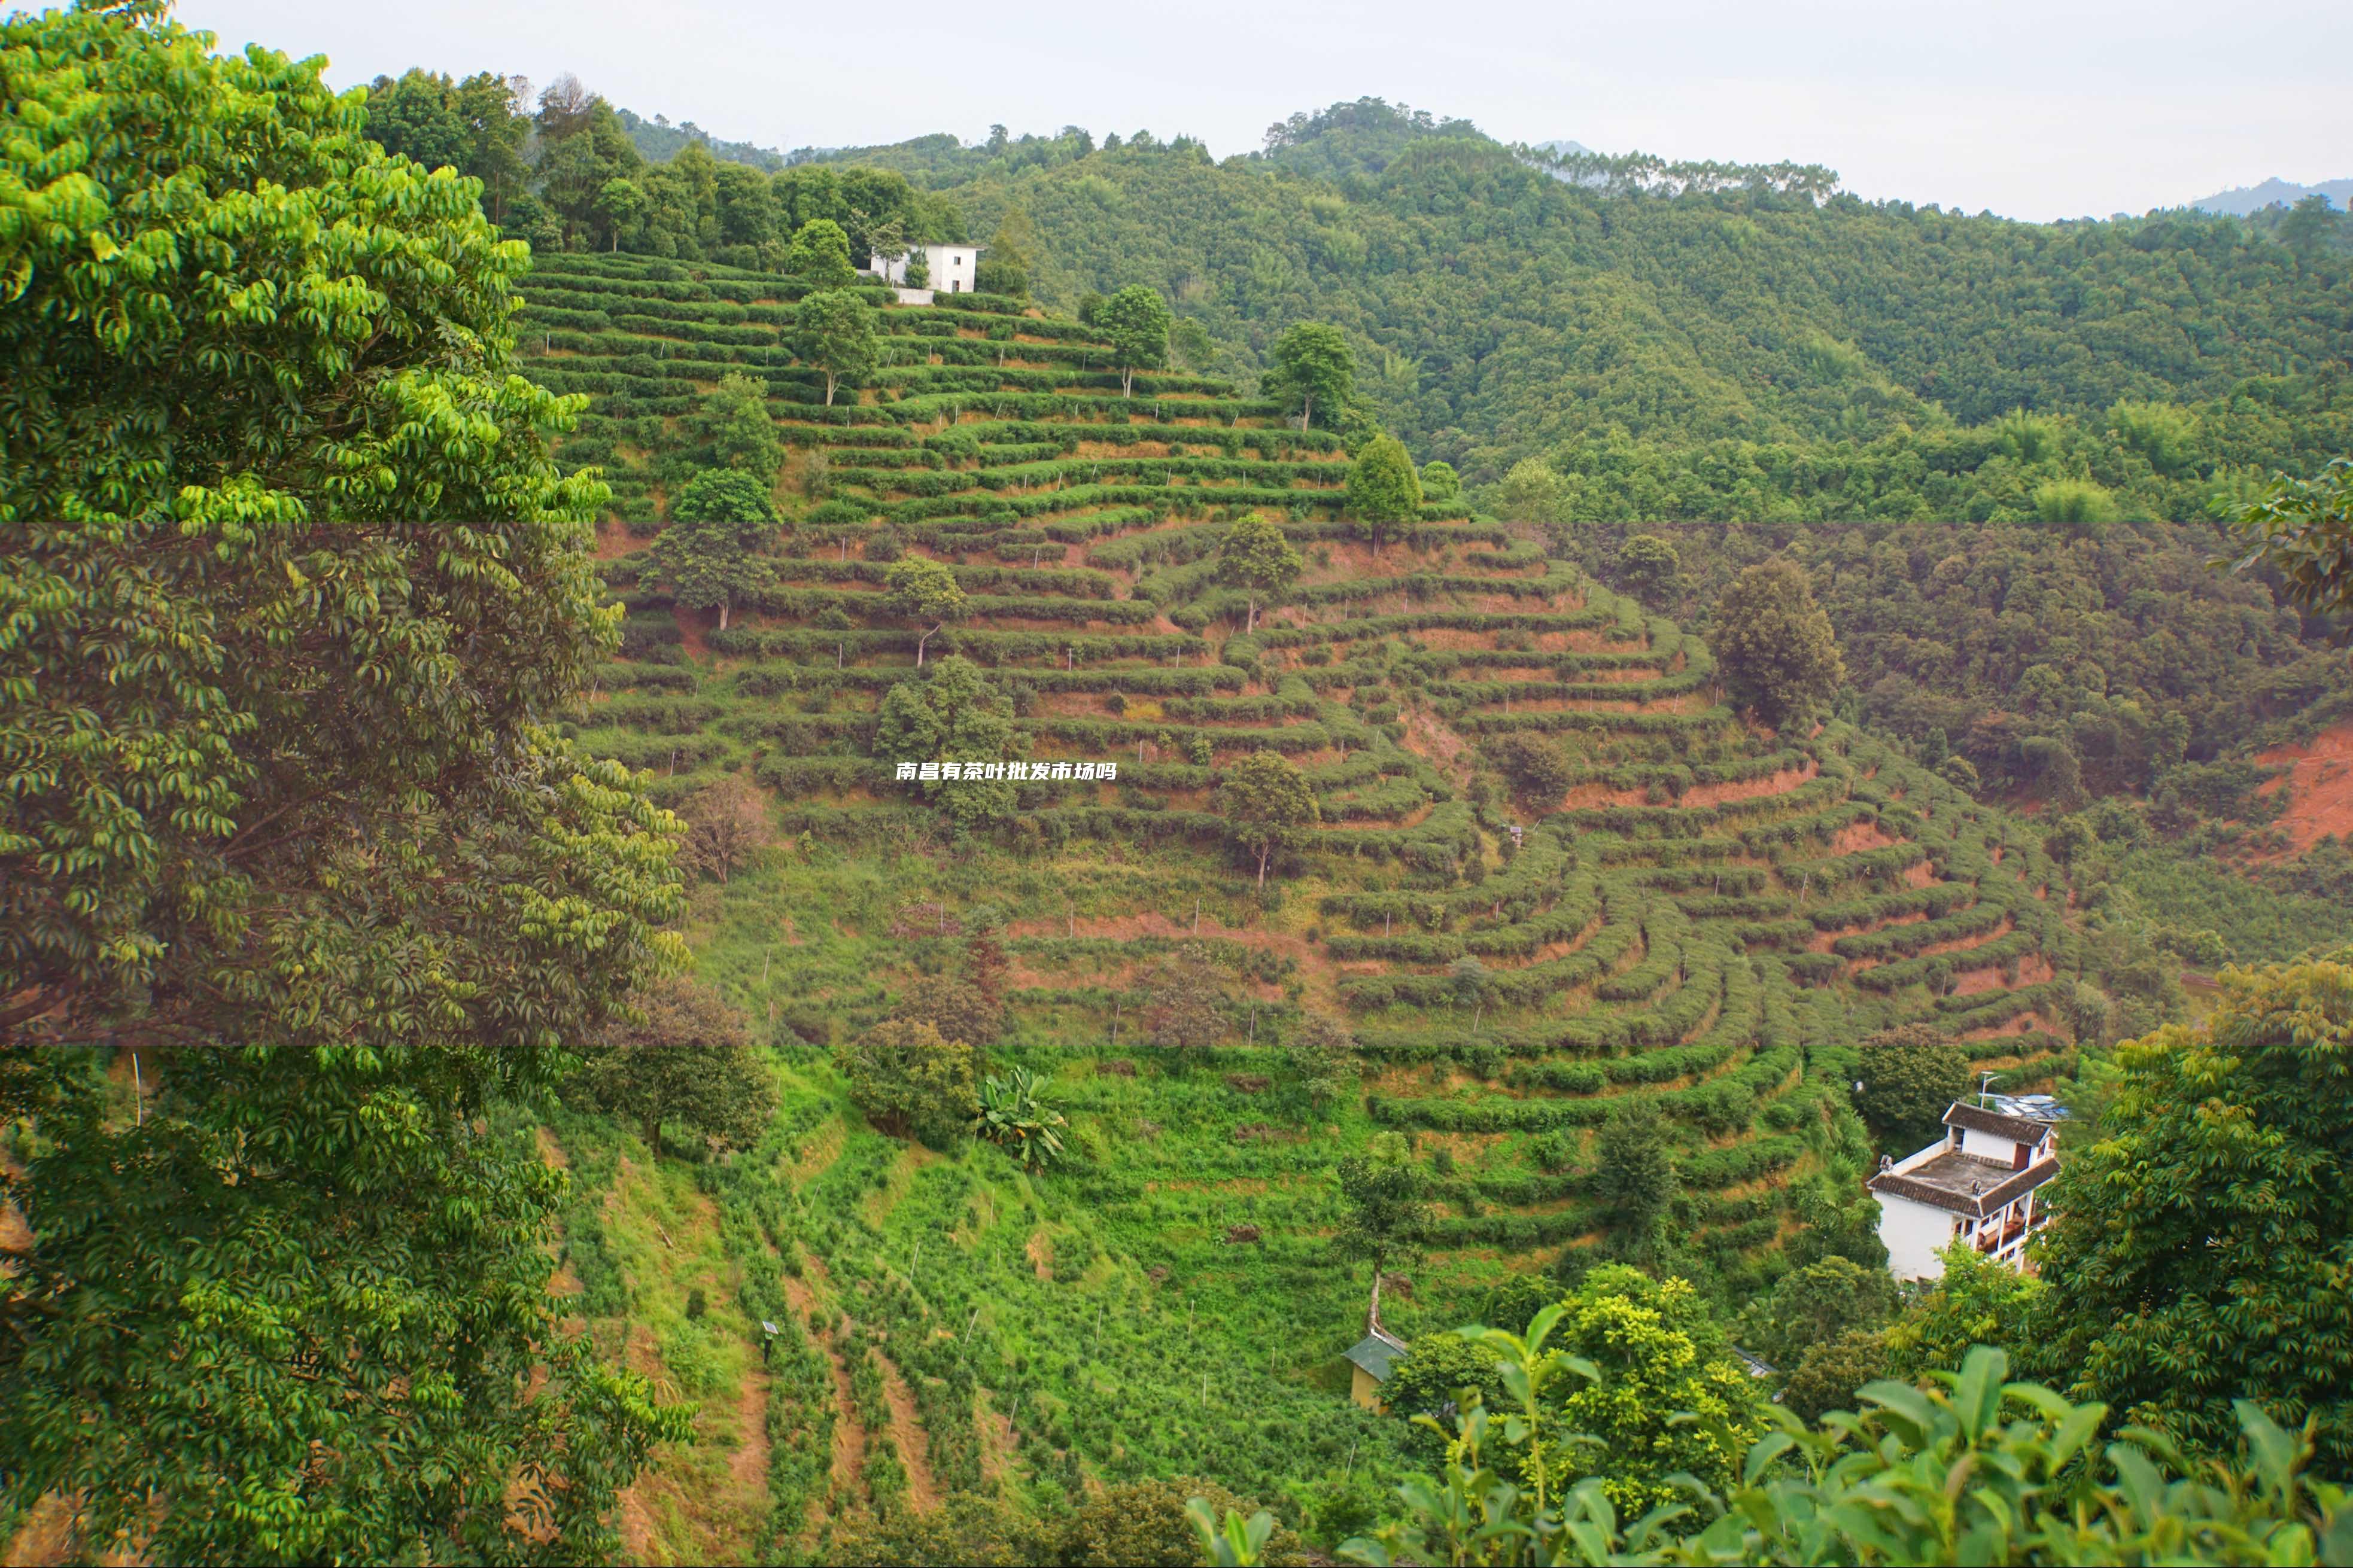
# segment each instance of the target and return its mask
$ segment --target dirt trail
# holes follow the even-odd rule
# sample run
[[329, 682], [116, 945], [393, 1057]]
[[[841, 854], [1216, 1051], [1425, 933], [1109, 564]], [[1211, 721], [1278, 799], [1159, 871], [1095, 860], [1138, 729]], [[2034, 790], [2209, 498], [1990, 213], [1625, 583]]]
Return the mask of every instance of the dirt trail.
[[892, 1435], [908, 1477], [908, 1495], [911, 1507], [918, 1513], [935, 1510], [941, 1504], [941, 1494], [928, 1458], [928, 1439], [911, 1389], [894, 1363], [878, 1351], [874, 1356], [882, 1377], [885, 1397], [891, 1412]]
[[730, 1462], [730, 1473], [738, 1486], [751, 1491], [765, 1492], [768, 1483], [770, 1451], [767, 1417], [770, 1381], [765, 1370], [749, 1369], [736, 1405], [741, 1442]]
[[2302, 853], [2324, 836], [2353, 837], [2353, 720], [2326, 728], [2306, 745], [2275, 747], [2260, 753], [2256, 761], [2272, 767], [2286, 767], [2287, 773], [2265, 783], [2256, 793], [2266, 795], [2286, 795], [2287, 802], [2276, 824], [2285, 834], [2295, 852]]

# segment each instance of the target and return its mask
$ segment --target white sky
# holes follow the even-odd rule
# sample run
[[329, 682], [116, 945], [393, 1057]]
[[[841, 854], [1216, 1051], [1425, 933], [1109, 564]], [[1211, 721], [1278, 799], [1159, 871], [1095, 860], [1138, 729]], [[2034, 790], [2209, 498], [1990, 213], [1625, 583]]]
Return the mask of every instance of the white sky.
[[418, 65], [461, 74], [489, 68], [542, 81], [568, 69], [617, 104], [765, 146], [872, 144], [944, 130], [974, 142], [999, 121], [1018, 134], [1078, 123], [1094, 132], [1194, 133], [1220, 156], [1256, 147], [1271, 121], [1366, 94], [1464, 118], [1505, 141], [1571, 138], [1608, 153], [1640, 149], [1674, 158], [1827, 163], [1854, 192], [2043, 220], [2167, 206], [2273, 175], [2304, 183], [2353, 175], [2353, 94], [2344, 88], [2353, 16], [2346, 0], [1493, 0], [1484, 6], [1371, 0], [1346, 6], [1211, 0], [1149, 8], [1090, 0], [1006, 0], [968, 5], [738, 0], [180, 0], [179, 18], [234, 48], [254, 39], [294, 54], [326, 53], [338, 85]]

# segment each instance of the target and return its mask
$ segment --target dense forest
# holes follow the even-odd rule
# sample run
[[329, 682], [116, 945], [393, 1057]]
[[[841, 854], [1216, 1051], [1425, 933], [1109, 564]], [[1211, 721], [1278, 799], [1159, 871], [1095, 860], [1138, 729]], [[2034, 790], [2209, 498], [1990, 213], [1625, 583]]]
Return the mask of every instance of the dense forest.
[[[1542, 153], [1372, 100], [1290, 117], [1242, 158], [1138, 131], [771, 153], [617, 110], [579, 82], [415, 71], [337, 95], [315, 61], [216, 50], [149, 4], [0, 19], [0, 1536], [13, 1563], [2323, 1563], [2353, 1558], [2352, 852], [2316, 826], [2342, 764], [2353, 569], [2345, 236], [2329, 212], [2032, 226], [1846, 197], [1831, 170]], [[1889, 1177], [1991, 1128], [2031, 1136], [1964, 1194], [1927, 1273], [1897, 1266]], [[987, 242], [976, 290], [886, 286], [871, 268], [972, 237]]]

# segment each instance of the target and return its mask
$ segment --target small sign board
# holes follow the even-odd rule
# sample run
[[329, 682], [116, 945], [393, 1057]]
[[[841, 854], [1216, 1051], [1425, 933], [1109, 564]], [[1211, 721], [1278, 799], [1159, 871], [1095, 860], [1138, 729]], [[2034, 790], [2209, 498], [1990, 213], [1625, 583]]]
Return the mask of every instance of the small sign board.
[[762, 1327], [766, 1336], [774, 1337], [779, 1334], [780, 1331], [777, 1325], [771, 1321], [763, 1321]]

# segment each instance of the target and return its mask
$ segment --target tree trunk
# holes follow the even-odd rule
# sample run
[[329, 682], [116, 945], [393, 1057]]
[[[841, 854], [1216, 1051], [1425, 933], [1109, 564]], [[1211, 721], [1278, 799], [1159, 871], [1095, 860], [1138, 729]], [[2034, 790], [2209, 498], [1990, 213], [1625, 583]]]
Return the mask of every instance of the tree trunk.
[[651, 1154], [658, 1159], [660, 1153], [660, 1115], [658, 1110], [646, 1113], [644, 1127], [644, 1140]]
[[1378, 1312], [1383, 1282], [1385, 1256], [1377, 1256], [1374, 1262], [1372, 1289], [1368, 1311], [1367, 1331], [1379, 1324]]
[[1255, 595], [1251, 595], [1249, 600], [1249, 615], [1246, 628], [1246, 634], [1254, 633], [1256, 609]]
[[1132, 387], [1133, 369], [1129, 367], [1123, 367], [1123, 399], [1132, 397]]
[[1308, 430], [1312, 411], [1312, 396], [1303, 395], [1302, 423], [1300, 427], [1303, 434]]
[[1259, 863], [1257, 883], [1259, 889], [1262, 889], [1271, 851], [1271, 844], [1262, 846]]
[[730, 599], [723, 596], [718, 606], [719, 612], [718, 629], [723, 631], [728, 628]]
[[925, 649], [929, 637], [943, 629], [944, 625], [944, 621], [929, 630], [922, 633], [919, 637], [918, 668], [923, 668], [924, 664]]
[[828, 374], [825, 406], [829, 408], [833, 403], [837, 383], [837, 377], [831, 374]]

